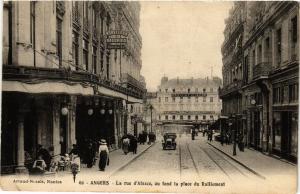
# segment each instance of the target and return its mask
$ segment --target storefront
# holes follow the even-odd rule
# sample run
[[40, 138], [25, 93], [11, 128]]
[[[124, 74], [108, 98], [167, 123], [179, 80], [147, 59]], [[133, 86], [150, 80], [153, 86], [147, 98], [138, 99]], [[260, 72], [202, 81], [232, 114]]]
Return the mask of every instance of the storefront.
[[298, 140], [298, 95], [299, 91], [298, 76], [298, 64], [292, 64], [283, 71], [279, 72], [275, 72], [272, 76], [272, 89], [273, 93], [272, 116], [273, 116], [272, 123], [273, 134], [272, 139], [272, 149], [273, 153], [279, 156], [287, 159], [294, 162], [297, 162]]
[[241, 128], [245, 122], [246, 124], [247, 122], [247, 132], [245, 132], [247, 135], [247, 145], [257, 150], [262, 151], [263, 151], [263, 140], [264, 131], [264, 122], [266, 128], [267, 124], [266, 123], [267, 117], [265, 113], [268, 111], [266, 106], [265, 105], [265, 100], [266, 98], [261, 89], [258, 85], [254, 83], [254, 84], [250, 85], [245, 91], [245, 95], [247, 110], [243, 110], [244, 113], [245, 111], [245, 121], [241, 121]]
[[273, 135], [274, 133], [273, 140], [273, 153], [285, 158], [289, 159], [293, 161], [296, 161], [297, 157], [298, 137], [298, 114], [297, 110], [293, 111], [290, 111], [292, 107], [289, 107], [290, 110], [278, 110], [276, 107], [273, 113]]
[[[1, 157], [1, 173], [5, 173], [22, 172], [26, 171], [32, 161], [36, 159], [37, 155], [37, 148], [39, 144], [49, 151], [51, 155], [55, 158], [60, 154], [62, 150], [66, 150], [71, 147], [74, 140], [70, 127], [73, 125], [68, 122], [72, 119], [67, 115], [72, 115], [72, 111], [69, 106], [67, 110], [69, 114], [63, 115], [61, 111], [61, 107], [65, 107], [62, 96], [49, 94], [34, 94], [15, 92], [2, 92], [2, 114]], [[65, 139], [69, 136], [68, 140]]]
[[77, 102], [76, 119], [76, 138], [79, 147], [84, 147], [79, 144], [84, 144], [85, 141], [90, 140], [97, 142], [101, 139], [105, 139], [110, 147], [115, 144], [114, 129], [114, 112], [113, 101], [102, 98], [80, 97]]

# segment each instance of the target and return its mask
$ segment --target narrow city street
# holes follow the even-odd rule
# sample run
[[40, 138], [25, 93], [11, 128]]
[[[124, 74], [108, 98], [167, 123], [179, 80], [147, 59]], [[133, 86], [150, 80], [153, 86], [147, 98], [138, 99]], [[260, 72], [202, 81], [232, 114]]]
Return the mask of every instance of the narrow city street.
[[[213, 193], [240, 191], [246, 191], [255, 187], [259, 188], [260, 193], [268, 192], [273, 193], [286, 187], [290, 179], [283, 172], [276, 175], [277, 180], [281, 180], [279, 184], [274, 184], [274, 179], [269, 174], [264, 174], [265, 178], [256, 174], [238, 163], [217, 149], [216, 148], [219, 142], [211, 142], [207, 141], [207, 136], [203, 137], [201, 133], [192, 140], [190, 134], [186, 135], [177, 136], [177, 146], [176, 150], [163, 150], [161, 143], [162, 137], [158, 137], [157, 141], [153, 144], [139, 145], [137, 154], [128, 153], [126, 156], [121, 149], [114, 151], [110, 153], [110, 164], [104, 172], [98, 170], [98, 161], [93, 168], [87, 168], [83, 166], [77, 176], [74, 183], [71, 171], [64, 171], [48, 176], [36, 177], [32, 176], [22, 178], [38, 181], [58, 180], [65, 184], [72, 184], [74, 190], [83, 191], [87, 189], [91, 191], [96, 191], [99, 189], [102, 191], [108, 191], [112, 188], [116, 191], [128, 192], [132, 191], [145, 192], [200, 192], [198, 191]], [[57, 189], [65, 190], [63, 185], [57, 185]], [[262, 158], [257, 157], [257, 161], [259, 164]], [[278, 169], [285, 165], [281, 163]], [[274, 158], [270, 164], [276, 162]], [[239, 151], [237, 155], [242, 155]]]
[[156, 141], [158, 142], [134, 161], [124, 168], [113, 175], [113, 179], [119, 179], [128, 178], [128, 174], [134, 180], [160, 180], [162, 181], [167, 180], [174, 181], [172, 180], [190, 181], [194, 180], [199, 181], [205, 181], [233, 183], [243, 181], [252, 181], [261, 180], [261, 178], [257, 176], [234, 161], [207, 144], [206, 138], [198, 135], [194, 141], [192, 141], [190, 135], [183, 135], [177, 138], [177, 150], [163, 150], [160, 141]]
[[4, 1], [2, 8], [3, 16], [1, 85], [1, 140], [0, 189], [10, 191], [78, 191], [148, 193], [213, 193], [280, 194], [297, 192], [299, 143], [299, 21], [299, 3], [292, 1], [221, 1], [212, 2], [194, 1], [190, 2], [128, 1], [72, 1]]

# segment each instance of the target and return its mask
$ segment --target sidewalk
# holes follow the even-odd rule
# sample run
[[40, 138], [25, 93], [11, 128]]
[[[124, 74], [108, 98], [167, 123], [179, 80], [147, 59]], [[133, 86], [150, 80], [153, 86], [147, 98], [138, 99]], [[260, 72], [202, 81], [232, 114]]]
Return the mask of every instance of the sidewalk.
[[287, 174], [292, 175], [297, 173], [297, 165], [290, 163], [289, 162], [280, 160], [270, 156], [268, 156], [258, 151], [245, 148], [243, 153], [238, 149], [237, 145], [236, 150], [237, 155], [235, 156], [232, 155], [233, 151], [233, 144], [227, 145], [225, 144], [221, 145], [221, 143], [217, 141], [212, 141], [210, 142], [206, 140], [209, 145], [220, 151], [240, 164], [249, 170], [261, 177], [264, 178], [271, 174]]
[[122, 150], [123, 149], [118, 149], [113, 151], [109, 154], [110, 162], [109, 167], [108, 165], [103, 173], [103, 171], [99, 171], [98, 166], [98, 160], [97, 158], [96, 164], [91, 168], [81, 167], [81, 172], [77, 175], [82, 176], [91, 176], [91, 174], [101, 174], [101, 176], [104, 176], [109, 177], [113, 175], [118, 171], [123, 169], [124, 168], [140, 156], [146, 151], [154, 145], [156, 143], [153, 143], [150, 145], [147, 144], [143, 145], [138, 144], [137, 153], [138, 154], [134, 154], [130, 151], [126, 156]]

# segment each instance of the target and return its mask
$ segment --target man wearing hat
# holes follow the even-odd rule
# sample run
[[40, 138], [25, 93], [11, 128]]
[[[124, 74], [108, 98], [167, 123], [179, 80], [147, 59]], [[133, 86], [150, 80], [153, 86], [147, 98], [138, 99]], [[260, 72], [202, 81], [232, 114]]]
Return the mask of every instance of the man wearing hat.
[[104, 171], [106, 166], [108, 163], [109, 157], [108, 159], [109, 155], [108, 157], [109, 152], [106, 141], [105, 139], [101, 139], [100, 141], [99, 152], [100, 156], [99, 157], [99, 169], [100, 171]]

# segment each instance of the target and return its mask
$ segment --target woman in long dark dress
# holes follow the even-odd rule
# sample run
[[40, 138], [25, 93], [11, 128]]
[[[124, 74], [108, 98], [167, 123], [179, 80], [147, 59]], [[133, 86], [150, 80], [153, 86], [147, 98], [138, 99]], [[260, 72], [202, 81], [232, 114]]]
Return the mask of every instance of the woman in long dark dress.
[[106, 141], [103, 138], [100, 142], [99, 151], [99, 169], [100, 171], [104, 171], [106, 166], [108, 162], [109, 152]]
[[93, 165], [94, 157], [94, 153], [92, 145], [92, 143], [89, 143], [87, 150], [86, 156], [86, 160], [87, 168], [91, 168]]

